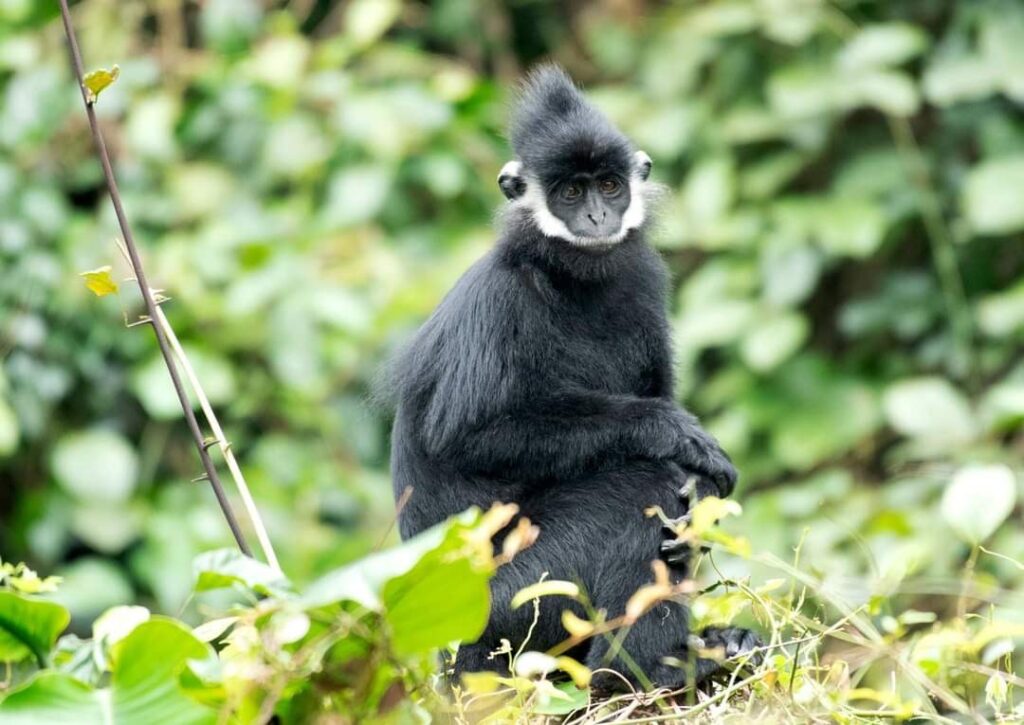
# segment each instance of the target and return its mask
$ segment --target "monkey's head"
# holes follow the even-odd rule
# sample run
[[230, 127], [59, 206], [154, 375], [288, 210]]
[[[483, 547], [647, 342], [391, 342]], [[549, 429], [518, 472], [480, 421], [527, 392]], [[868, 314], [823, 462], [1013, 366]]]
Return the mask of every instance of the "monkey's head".
[[513, 204], [526, 208], [543, 234], [580, 246], [605, 246], [621, 242], [630, 231], [642, 225], [646, 217], [644, 188], [653, 163], [644, 151], [635, 151], [627, 138], [602, 114], [587, 102], [566, 73], [556, 66], [545, 65], [531, 73], [524, 85], [513, 115], [510, 137], [517, 158], [504, 166], [498, 178], [499, 187]]

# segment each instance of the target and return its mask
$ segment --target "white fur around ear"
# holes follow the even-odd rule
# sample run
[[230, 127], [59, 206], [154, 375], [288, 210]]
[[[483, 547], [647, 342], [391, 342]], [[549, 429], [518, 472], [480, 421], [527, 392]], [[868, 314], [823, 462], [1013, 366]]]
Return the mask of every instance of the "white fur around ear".
[[642, 181], [646, 181], [649, 177], [653, 162], [650, 156], [642, 150], [637, 150], [634, 155], [635, 172], [639, 175]]
[[562, 220], [553, 215], [549, 209], [539, 181], [533, 176], [523, 177], [526, 182], [526, 192], [515, 203], [523, 206], [530, 210], [534, 220], [540, 230], [545, 236], [559, 238], [578, 245], [582, 241], [571, 233]]
[[519, 160], [511, 160], [504, 165], [499, 173], [498, 177], [499, 183], [503, 178], [510, 177], [521, 176], [522, 164]]

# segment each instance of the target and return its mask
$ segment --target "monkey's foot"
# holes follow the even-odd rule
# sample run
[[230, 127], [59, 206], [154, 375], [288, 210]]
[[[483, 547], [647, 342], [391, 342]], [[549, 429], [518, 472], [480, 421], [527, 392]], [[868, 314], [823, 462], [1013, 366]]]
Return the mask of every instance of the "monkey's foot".
[[694, 646], [707, 650], [721, 650], [723, 659], [720, 669], [731, 669], [736, 666], [758, 667], [764, 660], [762, 649], [765, 644], [758, 634], [748, 629], [733, 627], [706, 627], [697, 637], [692, 640]]

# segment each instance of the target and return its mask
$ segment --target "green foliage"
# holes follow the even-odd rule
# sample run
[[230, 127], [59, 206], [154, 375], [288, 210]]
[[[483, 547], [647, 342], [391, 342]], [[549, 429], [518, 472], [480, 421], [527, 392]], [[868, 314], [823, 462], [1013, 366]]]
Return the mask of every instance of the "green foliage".
[[[440, 539], [365, 558], [392, 522], [385, 413], [365, 403], [381, 361], [428, 314], [454, 279], [493, 241], [492, 211], [502, 201], [493, 180], [510, 153], [501, 136], [508, 90], [520, 69], [546, 55], [562, 61], [653, 159], [655, 177], [667, 185], [656, 235], [677, 280], [672, 306], [682, 399], [700, 415], [739, 463], [744, 514], [707, 533], [729, 556], [701, 583], [729, 587], [725, 601], [696, 606], [707, 621], [757, 617], [786, 649], [771, 655], [756, 697], [810, 718], [832, 707], [852, 720], [873, 707], [901, 715], [918, 708], [1012, 710], [1019, 695], [1012, 629], [988, 641], [987, 622], [1020, 623], [1024, 551], [1018, 449], [1024, 420], [1024, 271], [1021, 172], [1024, 155], [1024, 8], [1013, 0], [866, 2], [801, 0], [578, 4], [358, 1], [325, 16], [255, 0], [209, 0], [199, 5], [79, 2], [74, 9], [87, 67], [122, 69], [96, 108], [114, 154], [121, 187], [152, 280], [171, 300], [164, 306], [211, 396], [265, 516], [290, 583], [226, 552], [207, 555], [201, 591], [193, 593], [192, 560], [231, 542], [206, 487], [188, 484], [199, 470], [149, 330], [123, 327], [140, 307], [113, 241], [117, 233], [70, 75], [55, 3], [0, 0], [0, 480], [0, 551], [66, 578], [54, 599], [70, 609], [78, 633], [107, 608], [136, 601], [194, 624], [233, 595], [273, 594], [267, 615], [228, 613], [232, 656], [187, 677], [201, 700], [252, 719], [268, 692], [299, 693], [280, 714], [298, 718], [316, 707], [309, 673], [255, 636], [264, 626], [337, 635], [315, 613], [360, 611], [381, 625], [324, 655], [348, 688], [337, 709], [420, 692], [434, 666], [427, 656], [406, 670], [372, 658], [377, 635], [393, 625], [404, 653], [439, 644], [456, 630], [388, 599], [449, 576], [417, 563]], [[509, 685], [519, 703], [560, 712], [580, 698], [522, 677]], [[461, 564], [456, 588], [470, 630], [479, 625], [481, 581]], [[121, 294], [96, 297], [77, 275], [107, 267]], [[68, 639], [52, 655], [95, 675], [94, 649], [76, 650]], [[84, 688], [58, 677], [51, 685], [89, 708], [98, 682]], [[7, 583], [19, 603], [44, 604], [16, 580]], [[696, 717], [749, 692], [749, 687], [712, 701]], [[344, 660], [374, 674], [355, 684]], [[893, 693], [890, 665], [903, 672]]]
[[[153, 617], [142, 607], [116, 607], [95, 621], [91, 643], [67, 635], [51, 657], [57, 635], [68, 625], [68, 612], [60, 605], [0, 591], [0, 661], [17, 662], [30, 650], [43, 666], [53, 661], [53, 667], [30, 674], [6, 696], [0, 687], [0, 722], [152, 722], [193, 723], [265, 720], [273, 713], [298, 720], [315, 713], [336, 711], [359, 717], [383, 716], [396, 707], [395, 695], [423, 681], [435, 650], [453, 641], [477, 638], [488, 620], [488, 580], [495, 567], [489, 538], [513, 513], [498, 507], [485, 515], [472, 513], [362, 562], [362, 567], [329, 574], [331, 585], [314, 584], [308, 593], [297, 593], [261, 564], [237, 554], [217, 550], [201, 556], [195, 562], [196, 592], [227, 587], [250, 602], [230, 608], [229, 615], [192, 630], [165, 617]], [[269, 594], [272, 586], [275, 597], [256, 602], [256, 596]], [[218, 654], [208, 645], [209, 641], [219, 641]]]

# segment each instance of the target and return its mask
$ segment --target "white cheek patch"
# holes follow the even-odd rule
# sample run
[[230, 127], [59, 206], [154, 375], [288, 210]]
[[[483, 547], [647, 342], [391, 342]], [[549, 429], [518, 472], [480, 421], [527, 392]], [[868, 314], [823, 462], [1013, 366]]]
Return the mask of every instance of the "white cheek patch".
[[631, 202], [623, 215], [619, 232], [608, 238], [581, 237], [572, 233], [561, 219], [557, 218], [550, 210], [536, 178], [526, 177], [526, 192], [513, 203], [529, 210], [538, 228], [545, 236], [559, 238], [577, 246], [599, 246], [621, 242], [631, 230], [638, 228], [644, 223], [646, 216], [643, 182], [634, 172], [630, 179]]
[[553, 214], [548, 207], [539, 183], [535, 178], [526, 177], [526, 191], [521, 198], [514, 203], [525, 207], [530, 211], [537, 226], [545, 236], [560, 238], [575, 244], [581, 243], [580, 239], [570, 232], [564, 222]]

